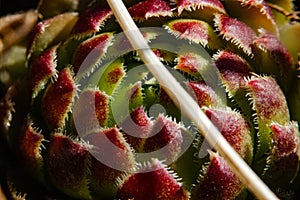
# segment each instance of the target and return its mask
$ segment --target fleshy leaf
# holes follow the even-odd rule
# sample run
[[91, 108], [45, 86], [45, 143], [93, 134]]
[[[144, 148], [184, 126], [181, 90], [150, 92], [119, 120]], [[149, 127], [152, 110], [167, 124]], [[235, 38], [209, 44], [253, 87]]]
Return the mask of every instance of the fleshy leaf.
[[144, 80], [148, 73], [148, 69], [144, 66], [133, 68], [130, 70], [128, 70], [121, 83], [120, 86], [112, 96], [113, 100], [111, 105], [112, 111], [112, 117], [114, 121], [118, 124], [121, 124], [125, 119], [125, 118], [129, 116], [131, 111], [135, 109], [143, 104], [142, 87], [141, 83], [140, 81]]
[[249, 125], [248, 125], [247, 121], [243, 118], [241, 114], [228, 108], [229, 109], [210, 109], [206, 108], [205, 112], [208, 117], [212, 122], [219, 130], [232, 147], [239, 153], [241, 157], [247, 161], [250, 164], [252, 160], [253, 152], [253, 145], [252, 136]]
[[299, 168], [300, 152], [299, 133], [297, 124], [295, 123], [288, 123], [285, 125], [281, 125], [277, 123], [272, 123], [271, 126], [273, 142], [273, 146], [271, 151], [271, 155], [268, 157], [267, 164], [266, 172], [265, 176], [274, 187], [278, 186], [284, 187], [293, 181], [298, 172]]
[[251, 107], [250, 102], [246, 96], [247, 92], [246, 86], [247, 78], [251, 76], [252, 69], [246, 61], [241, 57], [230, 50], [224, 50], [219, 52], [213, 56], [214, 58], [215, 64], [218, 69], [220, 73], [220, 77], [221, 83], [224, 86], [229, 98], [232, 102], [233, 106], [237, 106], [241, 109], [247, 120], [248, 120], [252, 130], [254, 129], [253, 121], [253, 111]]
[[73, 62], [74, 72], [83, 75], [89, 74], [90, 73], [99, 65], [106, 53], [108, 48], [111, 44], [112, 39], [113, 35], [112, 33], [103, 33], [89, 39], [88, 39], [81, 43], [79, 47], [77, 48], [73, 57]]
[[112, 117], [112, 123], [122, 124], [125, 119], [129, 116], [131, 112], [141, 106], [143, 106], [143, 98], [142, 87], [141, 82], [137, 82], [136, 84], [120, 87], [122, 88], [116, 92], [116, 94], [112, 97], [113, 99], [111, 106], [112, 110], [112, 114], [111, 119]]
[[92, 146], [91, 175], [92, 186], [94, 190], [102, 196], [111, 197], [116, 191], [115, 183], [117, 182], [117, 178], [126, 172], [130, 172], [134, 169], [136, 164], [133, 153], [131, 148], [128, 144], [120, 131], [116, 128], [108, 128], [110, 129], [97, 130], [90, 132], [84, 139], [89, 142]]
[[[98, 84], [100, 90], [105, 92], [109, 95], [113, 95], [113, 94], [120, 84], [122, 80], [122, 79], [125, 75], [125, 71], [124, 66], [121, 60], [119, 59], [118, 59], [112, 63], [108, 66], [102, 66], [99, 70], [99, 71], [101, 74], [99, 76], [97, 71], [96, 75], [97, 73], [96, 77], [99, 79]], [[103, 70], [101, 69], [102, 67], [103, 69]]]
[[22, 163], [31, 174], [36, 178], [41, 181], [45, 181], [44, 178], [44, 160], [42, 156], [42, 152], [44, 137], [42, 134], [36, 131], [31, 122], [26, 121], [24, 125], [22, 130], [17, 139], [19, 141], [17, 142], [18, 148], [18, 154]]
[[269, 7], [265, 0], [231, 0], [225, 0], [224, 2], [226, 10], [232, 17], [237, 18], [245, 23], [249, 26], [253, 28], [254, 31], [258, 32], [258, 29], [262, 28], [271, 32], [275, 34], [278, 34], [278, 30], [272, 11]]
[[[289, 114], [288, 109], [286, 103], [285, 97], [275, 79], [271, 77], [264, 77], [254, 76], [249, 80], [248, 80], [247, 84], [250, 90], [250, 94], [253, 99], [253, 108], [257, 111], [258, 117], [263, 120], [268, 120], [277, 121], [283, 124], [289, 121]], [[266, 124], [269, 121], [265, 121]]]
[[56, 65], [57, 67], [56, 61], [56, 57], [57, 53], [56, 52], [57, 46], [54, 47], [49, 49], [44, 52], [40, 55], [33, 61], [29, 71], [30, 87], [32, 91], [33, 97], [33, 98], [37, 96], [37, 95], [45, 86], [49, 80], [50, 78], [55, 79], [56, 71]]
[[165, 50], [157, 48], [154, 48], [152, 49], [154, 53], [160, 60], [162, 62], [170, 63], [174, 61], [175, 57], [175, 56], [172, 52]]
[[195, 80], [202, 80], [206, 82], [210, 85], [217, 85], [219, 81], [219, 76], [217, 68], [216, 68], [212, 62], [211, 57], [209, 54], [207, 54], [206, 50], [200, 46], [200, 48], [195, 46], [190, 45], [188, 46], [183, 45], [183, 46], [179, 47], [181, 48], [178, 52], [177, 58], [175, 59], [176, 63], [174, 69], [178, 70], [183, 73], [188, 79]]
[[90, 195], [87, 178], [89, 170], [89, 147], [81, 143], [72, 140], [66, 136], [57, 133], [53, 135], [53, 136], [49, 145], [49, 148], [47, 160], [48, 166], [47, 166], [49, 178], [50, 178], [54, 186], [59, 190], [75, 198], [88, 199], [90, 198]]
[[230, 94], [230, 96], [234, 96], [239, 89], [245, 87], [246, 83], [246, 82], [245, 78], [251, 75], [250, 72], [252, 71], [249, 65], [243, 58], [229, 50], [225, 50], [220, 52], [214, 55], [214, 57], [215, 63], [219, 71], [220, 71], [222, 83], [224, 84], [227, 90]]
[[92, 7], [84, 12], [79, 18], [72, 31], [73, 34], [82, 35], [89, 35], [97, 32], [101, 30], [101, 27], [103, 27], [106, 20], [112, 16], [112, 12], [111, 9], [103, 7]]
[[[218, 0], [176, 0], [177, 4], [177, 7], [179, 15], [193, 17], [197, 19], [201, 19], [208, 22], [208, 23], [212, 23], [214, 16], [214, 14], [218, 13], [222, 14], [226, 14], [226, 12], [224, 8], [222, 3]], [[185, 11], [187, 12], [182, 12]]]
[[270, 77], [264, 77], [254, 76], [247, 82], [247, 86], [249, 90], [249, 95], [252, 101], [253, 105], [253, 109], [256, 113], [255, 115], [259, 133], [258, 134], [258, 142], [259, 140], [258, 149], [256, 155], [259, 158], [269, 151], [271, 147], [271, 142], [272, 140], [270, 134], [270, 125], [272, 122], [276, 122], [280, 124], [284, 124], [290, 121], [289, 115], [289, 111], [287, 105], [285, 97], [282, 91], [274, 78]]
[[143, 98], [144, 105], [146, 110], [148, 110], [154, 105], [158, 103], [159, 103], [159, 96], [156, 94], [160, 94], [159, 88], [160, 89], [159, 85], [157, 83], [153, 84], [149, 83], [151, 84], [145, 84], [143, 90], [144, 100]]
[[238, 178], [230, 168], [224, 159], [216, 153], [210, 152], [210, 162], [208, 166], [204, 169], [203, 176], [202, 180], [200, 182], [192, 192], [191, 199], [195, 200], [202, 199], [235, 199], [242, 194], [245, 188], [241, 181]]
[[73, 79], [71, 70], [68, 68], [66, 68], [60, 72], [57, 79], [47, 87], [46, 91], [43, 97], [41, 105], [42, 113], [46, 122], [50, 129], [60, 128], [64, 125], [67, 114], [71, 108], [72, 103], [77, 91], [77, 87]]
[[116, 91], [112, 97], [114, 99], [112, 102], [112, 112], [113, 116], [112, 116], [117, 123], [122, 123], [123, 120], [128, 116], [130, 112], [139, 107], [143, 105], [143, 100], [142, 85], [140, 81], [137, 82], [133, 84], [125, 84], [128, 82], [124, 81], [123, 81], [119, 89], [119, 90]]
[[200, 82], [196, 81], [198, 82], [189, 82], [187, 83], [191, 94], [197, 101], [199, 106], [201, 107], [205, 106], [210, 107], [223, 107], [227, 105], [222, 101], [222, 100], [216, 93], [213, 89], [213, 88], [209, 86], [204, 82]]
[[142, 84], [141, 82], [137, 82], [137, 83], [128, 87], [128, 91], [127, 91], [129, 98], [130, 96], [129, 103], [129, 110], [131, 111], [143, 105], [143, 101]]
[[170, 17], [173, 15], [172, 10], [170, 6], [167, 2], [168, 1], [160, 0], [146, 0], [141, 2], [129, 8], [128, 10], [134, 20], [140, 21], [144, 21], [150, 18], [156, 17], [154, 18], [160, 17], [160, 20], [162, 20], [161, 17]]
[[34, 60], [35, 57], [42, 53], [45, 49], [58, 43], [64, 39], [68, 37], [74, 25], [78, 19], [78, 17], [76, 13], [64, 13], [40, 22], [37, 24], [33, 32], [33, 38], [31, 42], [30, 41], [30, 46], [28, 50], [28, 54], [30, 58]]
[[177, 124], [170, 119], [160, 114], [154, 122], [152, 126], [148, 137], [145, 141], [143, 146], [143, 150], [145, 153], [159, 151], [155, 156], [160, 159], [169, 162], [174, 160], [177, 159], [178, 155], [180, 155], [183, 141], [183, 137], [181, 131], [181, 126]]
[[73, 115], [75, 126], [77, 130], [78, 134], [82, 135], [81, 136], [85, 135], [88, 131], [97, 127], [105, 127], [107, 123], [109, 116], [109, 96], [108, 96], [104, 93], [96, 89], [86, 89], [79, 95], [79, 99], [76, 102], [74, 106]]
[[286, 48], [279, 39], [279, 38], [269, 32], [261, 31], [260, 36], [254, 40], [254, 52], [257, 71], [260, 73], [274, 74], [276, 77], [281, 87], [283, 88], [284, 92], [288, 92], [291, 82], [291, 76], [294, 71], [293, 59]]
[[179, 53], [179, 54], [176, 60], [177, 61], [177, 65], [174, 68], [193, 77], [200, 78], [201, 78], [203, 74], [201, 73], [206, 73], [207, 70], [208, 72], [210, 68], [209, 64], [210, 64], [208, 60], [204, 57], [196, 53], [192, 52], [182, 52], [184, 53]]
[[129, 115], [120, 126], [125, 134], [128, 142], [137, 152], [141, 152], [141, 148], [143, 145], [146, 137], [147, 138], [148, 137], [151, 126], [151, 121], [144, 109], [143, 107], [140, 107], [130, 113], [130, 117]]
[[196, 144], [200, 139], [198, 136], [202, 137], [195, 131], [190, 128], [181, 127], [181, 133], [183, 138], [182, 149], [182, 153], [174, 162], [169, 165], [169, 167], [175, 171], [177, 175], [181, 178], [183, 185], [184, 188], [190, 191], [190, 190], [197, 181], [200, 169], [201, 169], [201, 165], [199, 163], [203, 162], [203, 160], [197, 159], [196, 160], [196, 155], [199, 155], [199, 149], [195, 146], [198, 146]]
[[221, 42], [210, 25], [207, 23], [203, 21], [194, 19], [177, 19], [167, 23], [166, 27], [167, 27], [170, 33], [181, 38], [186, 39], [193, 42], [197, 44], [200, 43], [203, 47], [207, 47], [213, 49], [218, 49], [222, 46]]
[[243, 22], [225, 15], [220, 14], [216, 14], [214, 19], [216, 30], [220, 32], [224, 39], [231, 42], [236, 48], [241, 48], [245, 54], [249, 56], [253, 53], [252, 52], [251, 46], [254, 40], [256, 35], [254, 31], [248, 26], [244, 23]]
[[164, 165], [159, 161], [157, 159], [153, 159], [150, 163], [143, 167], [135, 173], [127, 176], [121, 183], [117, 193], [117, 199], [131, 199], [140, 200], [149, 199], [164, 200], [168, 199], [177, 200], [188, 200], [188, 193], [181, 185], [172, 174], [166, 170]]

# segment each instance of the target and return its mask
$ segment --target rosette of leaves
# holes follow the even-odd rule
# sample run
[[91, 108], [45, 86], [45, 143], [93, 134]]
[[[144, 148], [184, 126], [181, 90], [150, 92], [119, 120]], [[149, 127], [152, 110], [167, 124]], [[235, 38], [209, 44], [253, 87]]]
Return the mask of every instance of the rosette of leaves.
[[[224, 159], [211, 147], [207, 146], [205, 140], [191, 122], [187, 120], [165, 90], [144, 66], [139, 56], [130, 46], [119, 25], [105, 1], [45, 1], [40, 2], [38, 9], [41, 17], [33, 30], [24, 59], [25, 72], [14, 81], [3, 96], [1, 102], [1, 142], [6, 146], [1, 182], [5, 192], [12, 197], [34, 199], [253, 199], [252, 195], [234, 173]], [[145, 38], [161, 61], [180, 79], [182, 84], [195, 99], [208, 117], [240, 155], [281, 199], [295, 199], [299, 193], [299, 114], [300, 88], [298, 55], [300, 48], [297, 42], [300, 26], [291, 1], [234, 0], [178, 0], [174, 1], [158, 0], [132, 1], [127, 0], [126, 4], [131, 15], [141, 29]]]

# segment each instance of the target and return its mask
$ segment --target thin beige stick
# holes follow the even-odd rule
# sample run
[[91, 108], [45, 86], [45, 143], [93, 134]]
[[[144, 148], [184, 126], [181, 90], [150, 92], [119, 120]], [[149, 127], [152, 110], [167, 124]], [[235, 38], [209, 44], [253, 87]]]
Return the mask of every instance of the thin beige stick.
[[133, 47], [137, 52], [151, 73], [155, 76], [157, 80], [164, 88], [170, 96], [179, 106], [182, 112], [194, 122], [207, 140], [225, 159], [239, 178], [258, 199], [264, 199], [269, 200], [278, 199], [276, 196], [252, 170], [236, 152], [206, 116], [194, 100], [176, 80], [159, 60], [148, 45], [138, 28], [135, 24], [125, 6], [121, 0], [107, 0], [115, 16], [127, 37]]

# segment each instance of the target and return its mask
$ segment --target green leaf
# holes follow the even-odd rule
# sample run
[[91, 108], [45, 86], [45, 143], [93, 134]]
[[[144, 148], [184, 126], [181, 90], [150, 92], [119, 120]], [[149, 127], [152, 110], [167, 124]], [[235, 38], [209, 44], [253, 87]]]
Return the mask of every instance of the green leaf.
[[113, 95], [116, 90], [120, 85], [122, 81], [126, 74], [122, 59], [118, 59], [111, 63], [107, 66], [101, 66], [98, 72], [97, 71], [95, 75], [98, 79], [99, 77], [98, 85], [99, 89], [109, 95]]
[[55, 17], [44, 20], [38, 23], [34, 30], [33, 34], [33, 38], [30, 45], [28, 52], [30, 59], [33, 60], [39, 55], [46, 49], [52, 46], [57, 44], [68, 37], [74, 25], [78, 19], [78, 17], [77, 13], [70, 12], [72, 13], [66, 13], [55, 16]]
[[269, 77], [252, 76], [247, 82], [247, 87], [249, 90], [248, 94], [253, 105], [253, 109], [255, 112], [255, 122], [257, 123], [258, 131], [258, 145], [256, 155], [255, 155], [257, 159], [265, 158], [265, 153], [270, 151], [272, 142], [272, 139], [270, 133], [271, 131], [270, 126], [272, 122], [276, 122], [280, 124], [285, 124], [290, 121], [289, 111], [285, 97], [282, 91], [274, 78]]

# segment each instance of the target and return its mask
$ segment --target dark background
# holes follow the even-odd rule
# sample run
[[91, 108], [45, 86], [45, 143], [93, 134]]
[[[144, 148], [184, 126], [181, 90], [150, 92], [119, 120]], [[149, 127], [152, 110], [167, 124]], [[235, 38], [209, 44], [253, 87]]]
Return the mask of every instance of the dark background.
[[36, 8], [39, 1], [40, 0], [0, 0], [0, 16], [5, 15], [11, 13], [11, 14], [16, 12], [18, 11], [27, 10], [31, 8]]

